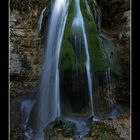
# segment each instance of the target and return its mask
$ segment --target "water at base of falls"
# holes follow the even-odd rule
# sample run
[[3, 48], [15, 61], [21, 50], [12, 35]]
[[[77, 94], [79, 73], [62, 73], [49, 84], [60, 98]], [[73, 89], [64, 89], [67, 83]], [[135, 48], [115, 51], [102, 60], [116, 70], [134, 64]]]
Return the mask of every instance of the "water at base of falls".
[[74, 137], [75, 139], [76, 140], [81, 140], [83, 137], [84, 136], [88, 134], [90, 129], [90, 127], [89, 123], [90, 123], [93, 121], [89, 119], [78, 119], [67, 117], [65, 117], [65, 119], [72, 122], [76, 125], [77, 129], [77, 131]]

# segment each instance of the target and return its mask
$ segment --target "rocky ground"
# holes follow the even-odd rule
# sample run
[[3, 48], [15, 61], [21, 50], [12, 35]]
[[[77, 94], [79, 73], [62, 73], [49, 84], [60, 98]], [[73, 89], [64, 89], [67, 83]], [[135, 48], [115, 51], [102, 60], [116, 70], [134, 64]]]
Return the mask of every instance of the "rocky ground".
[[[90, 132], [88, 135], [83, 137], [83, 140], [130, 140], [130, 118], [128, 115], [127, 117], [115, 120], [110, 120], [99, 122], [92, 122], [92, 124]], [[67, 123], [69, 127], [62, 128], [60, 124], [58, 126], [54, 126], [54, 125], [45, 130], [45, 134], [46, 140], [75, 140], [75, 138], [73, 136], [75, 129], [76, 128], [72, 125], [69, 125], [71, 123]], [[10, 139], [13, 140], [22, 140], [24, 135], [20, 129], [12, 129], [10, 135]], [[48, 137], [48, 135], [51, 135], [51, 137]], [[51, 130], [52, 129], [54, 130]]]

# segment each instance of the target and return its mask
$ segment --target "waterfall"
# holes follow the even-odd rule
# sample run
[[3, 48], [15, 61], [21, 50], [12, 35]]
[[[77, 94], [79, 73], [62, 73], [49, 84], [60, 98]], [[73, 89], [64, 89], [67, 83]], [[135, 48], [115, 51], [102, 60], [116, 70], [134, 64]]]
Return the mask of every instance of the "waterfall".
[[59, 85], [59, 71], [58, 67], [60, 50], [66, 21], [68, 12], [67, 12], [69, 1], [67, 0], [55, 0], [52, 10], [49, 26], [49, 30], [47, 35], [45, 46], [46, 50], [45, 51], [44, 62], [44, 66], [42, 72], [40, 87], [39, 94], [38, 102], [37, 106], [38, 110], [37, 117], [37, 122], [36, 127], [34, 133], [34, 139], [37, 140], [44, 140], [43, 131], [44, 128], [51, 122], [55, 120], [55, 118], [61, 115], [60, 104]]
[[[37, 115], [36, 118], [36, 125], [33, 131], [33, 140], [44, 140], [44, 134], [43, 130], [45, 129], [47, 125], [56, 119], [56, 118], [61, 116], [60, 99], [60, 85], [61, 81], [59, 75], [60, 71], [58, 65], [59, 67], [60, 52], [62, 44], [65, 27], [68, 15], [69, 0], [52, 0], [51, 7], [51, 14], [49, 20], [49, 24], [46, 31], [45, 46], [44, 63], [40, 83], [38, 98], [36, 102]], [[79, 66], [73, 73], [73, 80], [75, 85], [75, 81], [79, 83], [81, 79], [82, 72], [81, 71], [83, 64], [81, 67], [82, 55], [83, 57], [82, 51], [82, 47], [84, 47], [85, 53], [86, 58], [84, 58], [84, 64], [85, 72], [83, 69], [86, 79], [87, 88], [89, 94], [90, 110], [91, 115], [95, 115], [97, 111], [95, 111], [98, 107], [95, 110], [96, 103], [101, 101], [100, 97], [106, 93], [110, 93], [111, 78], [110, 75], [110, 69], [106, 72], [97, 72], [91, 73], [91, 66], [88, 42], [87, 41], [86, 29], [85, 28], [83, 17], [80, 6], [80, 0], [75, 0], [75, 14], [72, 18], [72, 26], [71, 30], [72, 32], [72, 36], [74, 40], [74, 44], [73, 46], [76, 53], [75, 58], [75, 63], [74, 67]], [[98, 29], [98, 35], [100, 43], [104, 39], [109, 40], [105, 35], [101, 33], [101, 20], [95, 9], [95, 12], [94, 19], [87, 0], [85, 0], [86, 7], [87, 9], [87, 13], [92, 16], [93, 20], [97, 20], [96, 22]], [[39, 32], [41, 29], [42, 22], [44, 13], [46, 8], [44, 8], [41, 13], [38, 24]], [[96, 97], [94, 94], [97, 99], [96, 102], [94, 97], [94, 109], [93, 106], [93, 90], [95, 94], [96, 93], [102, 94]], [[83, 123], [78, 123], [77, 127], [82, 128], [82, 134], [85, 127]], [[74, 94], [80, 93], [81, 87], [77, 89], [79, 90], [74, 89]], [[96, 0], [94, 2], [96, 7], [97, 5]], [[94, 89], [93, 86], [93, 80], [94, 82]], [[101, 51], [103, 51], [102, 48], [101, 46]], [[82, 86], [81, 82], [79, 85]], [[76, 109], [75, 103], [74, 106]], [[68, 79], [66, 82], [68, 83]]]
[[[89, 53], [87, 40], [86, 35], [84, 24], [84, 23], [80, 7], [80, 0], [75, 0], [76, 4], [76, 14], [73, 21], [72, 27], [73, 31], [75, 31], [79, 32], [80, 29], [82, 32], [85, 50], [86, 52], [86, 60], [85, 64], [86, 66], [86, 70], [88, 82], [88, 87], [90, 100], [91, 114], [93, 114], [93, 104], [92, 89], [92, 82], [91, 75], [90, 62], [90, 58]], [[78, 31], [76, 30], [79, 29]]]

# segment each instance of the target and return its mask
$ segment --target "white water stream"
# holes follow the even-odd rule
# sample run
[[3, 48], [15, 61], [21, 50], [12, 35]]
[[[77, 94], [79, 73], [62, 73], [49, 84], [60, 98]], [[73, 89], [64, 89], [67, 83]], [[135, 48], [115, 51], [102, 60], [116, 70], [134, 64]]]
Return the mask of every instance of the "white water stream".
[[73, 22], [72, 26], [73, 30], [76, 30], [77, 28], [82, 30], [83, 37], [84, 39], [84, 43], [86, 54], [86, 63], [85, 61], [87, 76], [88, 81], [88, 85], [90, 100], [91, 114], [93, 114], [93, 104], [92, 89], [92, 83], [91, 72], [90, 59], [88, 47], [87, 39], [85, 30], [84, 23], [80, 7], [80, 0], [75, 0], [76, 6], [76, 12]]
[[[61, 114], [60, 104], [59, 83], [59, 71], [58, 67], [59, 59], [61, 44], [63, 36], [65, 25], [67, 17], [68, 11], [67, 12], [69, 1], [67, 0], [55, 0], [52, 10], [51, 18], [50, 19], [48, 35], [46, 39], [45, 51], [44, 60], [44, 65], [42, 73], [40, 86], [38, 104], [37, 123], [35, 130], [34, 136], [33, 140], [44, 140], [43, 129], [51, 122], [55, 120], [55, 118], [60, 116]], [[43, 15], [44, 11], [43, 9], [42, 13]]]

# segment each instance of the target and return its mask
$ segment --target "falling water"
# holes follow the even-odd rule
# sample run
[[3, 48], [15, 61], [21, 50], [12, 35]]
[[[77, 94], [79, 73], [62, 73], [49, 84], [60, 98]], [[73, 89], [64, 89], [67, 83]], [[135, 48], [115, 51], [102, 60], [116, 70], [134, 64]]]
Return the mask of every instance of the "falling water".
[[[36, 125], [33, 131], [34, 137], [33, 135], [33, 140], [44, 140], [44, 136], [43, 131], [46, 126], [51, 122], [61, 115], [60, 102], [60, 95], [59, 74], [59, 69], [58, 67], [59, 63], [59, 59], [62, 41], [66, 22], [68, 13], [68, 10], [69, 0], [53, 0], [51, 5], [52, 11], [49, 23], [47, 36], [45, 42], [45, 43], [44, 66], [42, 72], [41, 80], [38, 99], [36, 103], [37, 108], [37, 112]], [[93, 89], [92, 84], [91, 67], [90, 62], [90, 57], [88, 47], [87, 39], [85, 30], [83, 18], [80, 7], [80, 0], [75, 0], [75, 7], [76, 5], [75, 12], [75, 16], [73, 20], [72, 27], [72, 31], [73, 31], [78, 34], [78, 36], [74, 34], [75, 48], [80, 39], [79, 49], [83, 49], [80, 47], [83, 45], [85, 49], [86, 59], [85, 65], [88, 84], [88, 88], [90, 101], [91, 114], [92, 116], [94, 112], [93, 105], [93, 97], [92, 93]], [[97, 20], [98, 31], [100, 35], [99, 38], [108, 39], [101, 32], [101, 21], [99, 16], [95, 12], [95, 20]], [[85, 132], [85, 129], [84, 131], [85, 125], [82, 121], [80, 124], [78, 121], [77, 126], [80, 130], [78, 135], [83, 135], [83, 133], [87, 133], [88, 128]], [[107, 88], [110, 93], [110, 69], [106, 74]], [[43, 15], [46, 9], [47, 8], [44, 8], [39, 19], [39, 23], [38, 27], [40, 31], [41, 29], [42, 22], [43, 18]], [[87, 1], [85, 1], [86, 3], [87, 10], [92, 17], [92, 13], [89, 6]], [[80, 37], [79, 37], [79, 32], [81, 33]], [[104, 88], [103, 90], [101, 89], [104, 93]], [[96, 4], [96, 1], [93, 2]], [[102, 81], [103, 85], [104, 87], [104, 84]], [[99, 80], [98, 77], [97, 80]]]
[[94, 17], [96, 22], [97, 28], [99, 33], [101, 33], [101, 12], [96, 1], [97, 0], [93, 0], [95, 8], [94, 6]]
[[90, 65], [90, 58], [89, 54], [87, 41], [85, 29], [82, 15], [80, 7], [80, 0], [76, 0], [76, 14], [74, 18], [72, 26], [73, 30], [76, 30], [77, 28], [82, 30], [83, 37], [84, 39], [84, 43], [86, 54], [86, 69], [88, 82], [88, 86], [90, 99], [91, 112], [93, 115], [93, 104], [92, 89], [92, 82], [91, 78]]
[[88, 0], [85, 0], [86, 7], [89, 14], [89, 15], [93, 17], [91, 10], [87, 1]]
[[27, 99], [29, 100], [25, 99], [27, 100], [21, 102], [21, 110], [20, 108], [21, 112], [22, 115], [21, 116], [22, 120], [23, 128], [26, 129], [29, 118], [30, 113], [32, 108], [35, 103], [35, 100], [32, 100], [34, 101]]
[[38, 27], [39, 32], [41, 29], [43, 19], [43, 15], [46, 9], [46, 6], [42, 11], [40, 17], [39, 16]]
[[[37, 98], [36, 102], [28, 100], [21, 103], [21, 108], [22, 114], [21, 112], [23, 127], [25, 129], [25, 135], [27, 138], [27, 140], [44, 140], [44, 130], [48, 124], [55, 120], [55, 118], [61, 116], [60, 100], [59, 67], [58, 69], [61, 46], [65, 27], [68, 13], [69, 0], [52, 0], [51, 7], [52, 11], [49, 24], [47, 29], [47, 37], [45, 41], [45, 45], [44, 66], [42, 72], [38, 98]], [[76, 140], [80, 139], [89, 132], [89, 124], [92, 121], [100, 121], [100, 117], [96, 116], [96, 110], [98, 110], [97, 104], [101, 101], [103, 96], [108, 97], [108, 99], [112, 99], [111, 90], [112, 79], [111, 76], [111, 70], [110, 66], [106, 72], [95, 72], [93, 78], [94, 82], [94, 90], [92, 86], [92, 78], [90, 61], [90, 57], [88, 47], [87, 38], [85, 30], [83, 18], [80, 7], [80, 0], [75, 0], [75, 10], [76, 12], [72, 24], [72, 28], [74, 40], [74, 48], [80, 55], [80, 60], [82, 56], [82, 45], [85, 49], [86, 59], [85, 65], [88, 84], [89, 98], [90, 98], [91, 116], [94, 112], [94, 117], [90, 116], [87, 120], [70, 120], [76, 124], [77, 129]], [[110, 63], [112, 57], [109, 55], [112, 54], [109, 43], [111, 44], [110, 39], [104, 35], [101, 31], [101, 19], [97, 12], [100, 12], [96, 9], [94, 16], [98, 29], [100, 45], [102, 51], [106, 53], [107, 57], [110, 58]], [[37, 108], [36, 123], [33, 129], [30, 129], [30, 126], [28, 127], [29, 116], [32, 108], [35, 103], [35, 110]], [[38, 30], [40, 31], [42, 27], [43, 16], [46, 9], [46, 6], [42, 11], [38, 23]], [[112, 118], [117, 115], [117, 111], [114, 107], [108, 116]], [[87, 0], [85, 2], [88, 14], [93, 17], [90, 7]], [[94, 91], [94, 110], [93, 107], [93, 97], [92, 93]], [[114, 104], [108, 100], [107, 103], [111, 106]], [[97, 9], [98, 6], [95, 0], [93, 0], [95, 4]], [[78, 57], [76, 54], [76, 63], [78, 63]], [[103, 108], [105, 104], [101, 104]], [[77, 73], [80, 71], [76, 71]], [[97, 97], [95, 95], [98, 94]]]
[[44, 62], [44, 67], [42, 73], [40, 88], [39, 93], [38, 104], [37, 123], [34, 134], [35, 134], [34, 137], [35, 140], [44, 140], [43, 131], [44, 128], [57, 117], [61, 115], [60, 104], [59, 85], [59, 71], [58, 67], [60, 50], [66, 21], [67, 17], [67, 13], [68, 5], [69, 4], [68, 0], [55, 0], [52, 10], [51, 18], [50, 19], [48, 35], [46, 41], [46, 48]]

